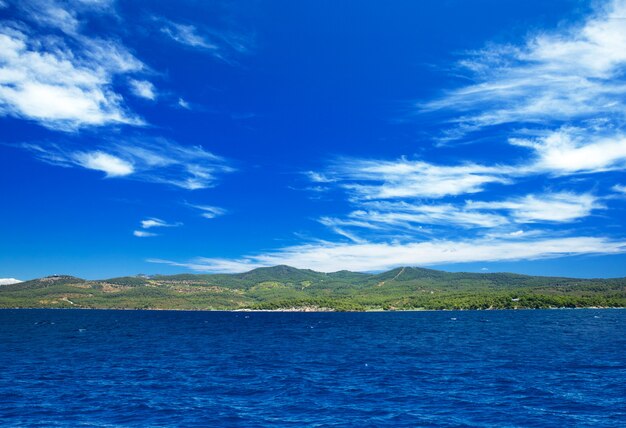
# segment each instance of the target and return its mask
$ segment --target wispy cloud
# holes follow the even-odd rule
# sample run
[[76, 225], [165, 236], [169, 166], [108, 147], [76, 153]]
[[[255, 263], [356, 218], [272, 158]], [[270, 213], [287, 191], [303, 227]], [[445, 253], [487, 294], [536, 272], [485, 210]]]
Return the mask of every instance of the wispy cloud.
[[273, 252], [245, 257], [238, 259], [206, 258], [197, 258], [187, 262], [183, 262], [153, 259], [147, 261], [183, 267], [198, 271], [213, 272], [240, 272], [259, 267], [284, 264], [300, 268], [308, 268], [324, 272], [331, 272], [344, 269], [356, 271], [375, 271], [388, 269], [399, 266], [428, 266], [451, 263], [500, 261], [509, 261], [525, 259], [540, 259], [569, 255], [622, 253], [626, 251], [626, 242], [616, 241], [598, 237], [572, 237], [568, 238], [549, 238], [528, 240], [512, 239], [483, 239], [451, 241], [447, 240], [409, 243], [405, 244], [393, 243], [352, 243], [344, 244], [323, 242], [282, 248]]
[[158, 227], [178, 227], [182, 225], [182, 223], [181, 222], [169, 223], [163, 220], [156, 218], [152, 217], [152, 218], [145, 219], [141, 221], [141, 227], [144, 229], [148, 229]]
[[225, 209], [218, 207], [206, 205], [201, 205], [186, 203], [186, 205], [190, 207], [201, 211], [201, 216], [208, 219], [212, 219], [219, 216], [225, 215], [227, 211]]
[[485, 227], [490, 228], [500, 226], [508, 223], [507, 218], [501, 215], [474, 211], [461, 208], [452, 204], [414, 204], [403, 202], [374, 201], [361, 204], [362, 209], [351, 212], [348, 217], [380, 228], [392, 226], [400, 226], [407, 229], [413, 229], [414, 225], [427, 224], [431, 225], [436, 224], [465, 227]]
[[190, 23], [185, 23], [175, 22], [162, 17], [156, 17], [155, 20], [160, 27], [160, 32], [176, 42], [187, 47], [208, 52], [227, 63], [233, 63], [233, 55], [243, 54], [248, 52], [252, 43], [250, 37], [246, 37], [240, 34], [229, 31], [218, 31], [212, 28], [205, 26], [200, 26]]
[[319, 219], [320, 223], [330, 228], [335, 233], [348, 239], [353, 242], [358, 243], [366, 242], [366, 240], [360, 237], [355, 233], [347, 229], [352, 228], [380, 229], [372, 222], [349, 219], [342, 219], [330, 217], [323, 217]]
[[193, 270], [203, 272], [228, 273], [233, 273], [244, 272], [259, 267], [263, 267], [267, 265], [257, 263], [251, 260], [241, 259], [235, 259], [231, 260], [227, 259], [217, 259], [197, 258], [187, 262], [179, 262], [163, 259], [151, 258], [145, 260], [150, 263], [165, 264], [172, 266], [182, 267]]
[[217, 44], [209, 41], [209, 35], [201, 35], [198, 30], [194, 25], [177, 23], [161, 18], [160, 21], [163, 25], [161, 31], [175, 41], [191, 47], [212, 50], [218, 50]]
[[594, 210], [607, 208], [599, 202], [598, 198], [590, 193], [580, 194], [565, 192], [536, 195], [530, 195], [497, 202], [467, 202], [467, 208], [471, 210], [504, 210], [509, 211], [512, 221], [519, 223], [550, 222], [569, 222], [589, 216]]
[[177, 104], [180, 107], [184, 109], [190, 110], [191, 109], [191, 105], [187, 101], [182, 98], [179, 98]]
[[[419, 104], [418, 111], [444, 123], [445, 131], [434, 143], [448, 143], [466, 138], [473, 133], [492, 126], [490, 137], [501, 143], [510, 157], [498, 162], [485, 159], [496, 158], [488, 153], [479, 161], [472, 158], [454, 163], [423, 159], [374, 159], [344, 158], [335, 160], [319, 172], [309, 171], [303, 173], [313, 184], [344, 191], [351, 209], [345, 215], [321, 216], [318, 221], [342, 237], [341, 242], [316, 241], [236, 258], [196, 258], [189, 261], [150, 260], [207, 272], [239, 272], [262, 266], [283, 264], [329, 272], [344, 269], [363, 271], [383, 270], [402, 265], [424, 266], [454, 263], [526, 260], [588, 254], [614, 254], [626, 252], [626, 240], [564, 229], [572, 222], [582, 222], [599, 210], [607, 209], [601, 197], [575, 183], [578, 174], [596, 174], [626, 168], [626, 132], [622, 132], [626, 119], [626, 25], [626, 0], [613, 0], [580, 23], [551, 32], [537, 32], [517, 45], [490, 45], [480, 51], [468, 53], [459, 65], [473, 82], [449, 91], [437, 99]], [[529, 191], [540, 180], [546, 188], [572, 189], [576, 191]], [[478, 201], [459, 200], [474, 194]]]
[[[58, 2], [50, 1], [27, 1], [19, 3], [19, 12], [14, 21], [0, 21], [0, 115], [7, 115], [32, 120], [52, 129], [71, 130], [86, 126], [99, 126], [111, 124], [142, 125], [143, 121], [126, 107], [123, 98], [114, 87], [113, 82], [117, 76], [141, 73], [147, 68], [119, 41], [86, 36], [80, 32], [81, 25], [75, 11]], [[55, 31], [59, 29], [65, 33], [65, 37], [59, 37]]]
[[84, 3], [70, 0], [66, 2], [54, 0], [24, 0], [13, 2], [15, 7], [22, 17], [31, 21], [43, 27], [48, 27], [57, 29], [69, 35], [73, 35], [77, 34], [81, 23], [78, 17], [78, 12], [81, 5], [85, 5]]
[[626, 1], [614, 0], [605, 3], [596, 13], [580, 24], [556, 32], [540, 32], [531, 36], [522, 45], [491, 45], [480, 51], [470, 53], [459, 65], [470, 72], [476, 83], [452, 91], [442, 98], [421, 105], [422, 111], [451, 110], [462, 114], [451, 121], [458, 124], [447, 136], [452, 139], [462, 137], [467, 133], [484, 127], [505, 124], [538, 124], [544, 126], [576, 120], [592, 119], [600, 116], [623, 122], [624, 118], [626, 85], [623, 79], [623, 68], [626, 64]]
[[138, 97], [139, 97], [151, 100], [156, 100], [157, 94], [154, 85], [150, 82], [145, 80], [141, 80], [131, 79], [129, 83], [132, 93]]
[[309, 180], [315, 183], [330, 183], [338, 180], [328, 177], [321, 173], [314, 171], [308, 171], [303, 174], [309, 178]]
[[535, 154], [518, 163], [504, 164], [481, 164], [469, 162], [458, 165], [436, 164], [421, 160], [409, 160], [403, 157], [398, 160], [341, 158], [333, 162], [323, 173], [309, 172], [304, 173], [313, 183], [323, 183], [327, 186], [334, 185], [347, 191], [352, 200], [401, 199], [421, 198], [434, 199], [484, 192], [494, 185], [512, 185], [522, 178], [537, 176], [562, 176], [605, 172], [626, 168], [626, 134], [600, 135], [599, 131], [593, 136], [591, 130], [574, 127], [563, 127], [538, 137], [510, 138], [509, 144], [532, 149]]
[[536, 174], [567, 175], [623, 169], [626, 165], [626, 78], [624, 72], [626, 62], [626, 0], [614, 0], [597, 4], [596, 12], [579, 24], [561, 28], [557, 31], [537, 32], [518, 45], [490, 45], [479, 51], [469, 53], [460, 63], [461, 68], [468, 72], [475, 82], [449, 92], [441, 98], [420, 104], [421, 113], [436, 112], [444, 114], [451, 125], [439, 139], [444, 142], [462, 139], [472, 132], [488, 127], [501, 126], [497, 133], [510, 144], [529, 149], [533, 156], [520, 166], [520, 173], [528, 175]]
[[309, 177], [316, 182], [335, 182], [350, 193], [352, 198], [365, 200], [378, 199], [421, 198], [441, 198], [447, 196], [481, 192], [486, 185], [496, 183], [506, 184], [511, 181], [504, 175], [511, 169], [499, 166], [487, 166], [471, 163], [456, 165], [439, 165], [421, 161], [413, 161], [403, 158], [393, 161], [353, 159], [342, 159], [336, 162], [323, 174], [309, 173]]
[[68, 35], [73, 36], [79, 35], [86, 13], [98, 13], [107, 12], [111, 14], [115, 14], [114, 4], [116, 0], [14, 0], [11, 1], [22, 17], [36, 23], [41, 26], [54, 28], [60, 30]]
[[[471, 230], [478, 233], [476, 229], [509, 230], [519, 224], [534, 223], [561, 224], [583, 219], [591, 215], [594, 210], [606, 208], [599, 198], [589, 193], [579, 194], [568, 192], [533, 194], [497, 201], [467, 201], [463, 203], [435, 203], [429, 204], [417, 202], [379, 200], [375, 201], [352, 201], [360, 208], [349, 213], [344, 217], [332, 217], [324, 216], [319, 219], [320, 223], [328, 227], [335, 232], [355, 242], [364, 241], [354, 230], [370, 231], [372, 235], [380, 238], [385, 233], [393, 237], [396, 232], [396, 239], [405, 238], [406, 234], [410, 236], [421, 235], [432, 237], [435, 231], [431, 228], [425, 229], [424, 226], [438, 226], [437, 233], [466, 234]], [[524, 232], [518, 231], [509, 236], [519, 236]]]
[[152, 237], [158, 236], [158, 234], [151, 232], [150, 232], [143, 230], [135, 230], [133, 233], [134, 236], [139, 238]]
[[184, 224], [180, 222], [170, 223], [165, 221], [158, 218], [152, 217], [153, 218], [148, 218], [141, 221], [140, 224], [141, 229], [133, 231], [133, 235], [140, 238], [160, 236], [157, 233], [148, 231], [145, 229], [162, 228], [180, 227]]
[[[556, 192], [519, 194], [519, 183], [540, 177], [554, 184], [574, 175], [620, 170], [626, 167], [626, 133], [622, 131], [626, 116], [626, 82], [623, 71], [626, 64], [626, 0], [613, 0], [578, 25], [552, 32], [536, 33], [519, 45], [490, 45], [480, 51], [468, 53], [460, 64], [475, 82], [450, 91], [440, 98], [419, 105], [420, 113], [441, 113], [449, 126], [439, 141], [450, 141], [487, 127], [503, 125], [494, 132], [510, 152], [510, 145], [530, 150], [527, 156], [512, 155], [510, 161], [498, 164], [488, 161], [451, 164], [433, 163], [426, 159], [410, 160], [403, 157], [395, 160], [341, 158], [320, 172], [305, 172], [310, 181], [342, 189], [355, 209], [342, 217], [322, 216], [319, 221], [344, 237], [361, 239], [366, 229], [373, 231], [368, 236], [380, 237], [381, 232], [398, 231], [398, 238], [404, 242], [407, 234], [433, 233], [432, 237], [450, 236], [455, 233], [468, 237], [470, 229], [488, 228], [491, 235], [522, 237], [519, 224], [542, 223], [553, 227], [590, 217], [595, 210], [606, 209], [600, 198], [588, 192]], [[482, 202], [459, 201], [458, 196], [482, 193]], [[421, 225], [434, 226], [427, 232]]]
[[597, 135], [595, 129], [575, 127], [564, 127], [556, 130], [546, 132], [542, 136], [535, 138], [512, 138], [508, 141], [514, 145], [528, 148], [534, 151], [536, 157], [533, 162], [522, 168], [522, 172], [529, 174], [543, 172], [556, 175], [567, 175], [579, 173], [595, 173], [624, 168], [626, 164], [626, 135], [615, 131], [607, 135]]
[[72, 159], [76, 164], [88, 169], [91, 169], [105, 172], [108, 177], [114, 177], [125, 176], [133, 173], [134, 169], [133, 164], [118, 157], [99, 151], [92, 152], [76, 152], [72, 154]]
[[207, 151], [202, 146], [185, 146], [163, 139], [132, 138], [124, 142], [104, 143], [97, 150], [85, 151], [70, 142], [63, 145], [53, 144], [23, 144], [22, 146], [44, 162], [65, 167], [80, 167], [103, 171], [110, 177], [126, 177], [138, 180], [166, 184], [190, 190], [206, 188], [214, 186], [221, 175], [234, 171], [226, 160]]

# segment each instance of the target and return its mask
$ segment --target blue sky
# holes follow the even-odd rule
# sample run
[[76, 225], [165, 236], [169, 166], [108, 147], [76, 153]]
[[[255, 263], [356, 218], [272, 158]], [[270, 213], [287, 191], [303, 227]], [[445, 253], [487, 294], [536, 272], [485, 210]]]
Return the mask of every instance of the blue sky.
[[323, 271], [378, 271], [405, 265], [480, 272], [507, 271], [535, 274], [595, 277], [626, 276], [626, 235], [623, 224], [626, 205], [626, 78], [626, 1], [585, 2], [572, 0], [505, 2], [499, 0], [361, 1], [130, 2], [99, 0], [0, 0], [0, 257], [0, 278], [29, 278], [58, 273], [97, 278], [140, 273], [237, 272], [280, 263]]

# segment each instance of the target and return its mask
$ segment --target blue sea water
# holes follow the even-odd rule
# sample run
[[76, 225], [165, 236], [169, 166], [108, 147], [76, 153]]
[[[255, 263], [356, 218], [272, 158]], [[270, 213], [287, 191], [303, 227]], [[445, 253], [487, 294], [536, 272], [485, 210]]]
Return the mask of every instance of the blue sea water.
[[370, 313], [275, 313], [57, 310], [0, 310], [0, 426], [280, 426], [396, 426], [499, 426], [626, 426], [626, 310], [471, 311]]

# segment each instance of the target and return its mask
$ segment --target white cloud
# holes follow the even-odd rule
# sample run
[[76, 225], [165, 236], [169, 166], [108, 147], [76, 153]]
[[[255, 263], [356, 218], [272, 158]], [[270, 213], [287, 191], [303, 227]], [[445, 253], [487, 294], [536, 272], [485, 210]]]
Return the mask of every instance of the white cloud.
[[362, 204], [365, 209], [354, 211], [347, 216], [350, 218], [365, 221], [376, 224], [389, 225], [432, 224], [452, 225], [464, 227], [494, 227], [506, 224], [508, 220], [503, 216], [491, 213], [482, 213], [460, 208], [451, 204], [414, 204], [403, 202], [375, 201]]
[[79, 152], [72, 154], [77, 164], [85, 168], [101, 171], [105, 172], [108, 177], [117, 177], [132, 174], [134, 170], [132, 163], [126, 161], [115, 156], [99, 151], [93, 152]]
[[528, 177], [547, 176], [553, 180], [566, 175], [597, 173], [626, 168], [626, 133], [621, 131], [626, 120], [626, 84], [624, 72], [626, 62], [626, 0], [613, 0], [578, 26], [552, 33], [537, 33], [521, 45], [491, 46], [467, 56], [461, 65], [471, 72], [475, 82], [450, 92], [441, 98], [421, 105], [422, 111], [448, 110], [457, 116], [450, 120], [453, 126], [442, 139], [461, 138], [468, 133], [488, 126], [513, 124], [516, 128], [507, 139], [509, 144], [532, 150], [524, 160], [503, 165], [468, 163], [453, 165], [434, 164], [426, 161], [342, 159], [329, 167], [323, 174], [306, 172], [312, 182], [333, 182], [348, 192], [349, 201], [358, 208], [342, 218], [322, 217], [321, 222], [347, 237], [346, 228], [367, 228], [379, 231], [394, 228], [409, 232], [418, 231], [421, 224], [448, 226], [501, 228], [500, 233], [510, 233], [510, 226], [517, 223], [567, 223], [590, 216], [594, 210], [607, 208], [594, 195], [563, 192], [510, 197], [503, 201], [427, 204], [425, 199], [440, 199], [488, 191], [493, 184], [509, 185]]
[[188, 109], [187, 110], [191, 109], [191, 105], [185, 100], [183, 98], [179, 98], [178, 101], [178, 106], [184, 109]]
[[[555, 244], [572, 243], [575, 252], [603, 252], [602, 246], [589, 250], [593, 238], [565, 237], [573, 232], [564, 230], [558, 239], [547, 239], [543, 230], [516, 230], [520, 224], [550, 223], [553, 230], [557, 225], [581, 220], [606, 207], [592, 193], [554, 192], [509, 196], [502, 200], [460, 203], [452, 197], [489, 191], [496, 185], [511, 185], [525, 179], [541, 177], [554, 182], [565, 176], [626, 169], [626, 132], [622, 132], [626, 119], [626, 0], [607, 2], [605, 7], [579, 25], [556, 33], [537, 33], [521, 45], [491, 46], [467, 56], [461, 65], [471, 72], [474, 83], [449, 92], [441, 98], [420, 106], [422, 112], [445, 111], [453, 115], [443, 141], [462, 138], [485, 127], [505, 124], [492, 133], [499, 138], [509, 132], [504, 142], [530, 151], [519, 161], [521, 150], [506, 150], [513, 155], [506, 164], [467, 162], [453, 165], [435, 164], [428, 161], [339, 159], [320, 173], [306, 173], [312, 182], [331, 183], [347, 192], [350, 203], [357, 208], [343, 217], [324, 216], [318, 221], [354, 242], [348, 244], [328, 243], [283, 249], [260, 258], [255, 256], [242, 259], [247, 264], [264, 262], [266, 256], [289, 264], [292, 257], [300, 262], [292, 248], [301, 251], [315, 263], [321, 251], [339, 259], [347, 253], [345, 264], [376, 264], [368, 254], [354, 252], [368, 249], [384, 260], [386, 252], [407, 258], [407, 262], [395, 261], [390, 255], [388, 264], [409, 264], [412, 256], [418, 264], [544, 257], [556, 255]], [[436, 240], [414, 244], [415, 236], [426, 233], [436, 236], [462, 236], [465, 241]], [[368, 230], [378, 243], [368, 243], [352, 231], [365, 234]], [[476, 239], [470, 228], [494, 228]], [[406, 244], [379, 243], [390, 238]], [[518, 188], [508, 187], [509, 195], [519, 193]], [[472, 258], [470, 246], [475, 246], [477, 259]], [[421, 225], [433, 225], [429, 230], [423, 229]], [[419, 253], [427, 247], [431, 253]], [[396, 233], [389, 237], [382, 233]]]
[[130, 79], [129, 83], [132, 93], [138, 97], [139, 97], [151, 100], [155, 100], [157, 96], [156, 91], [154, 86], [151, 82], [144, 80], [140, 80]]
[[556, 32], [540, 32], [531, 37], [521, 46], [508, 45], [490, 46], [480, 51], [472, 53], [460, 64], [473, 74], [477, 83], [453, 91], [444, 97], [423, 105], [423, 110], [451, 109], [460, 112], [461, 116], [454, 120], [460, 126], [449, 135], [454, 138], [483, 127], [509, 123], [525, 123], [548, 124], [554, 121], [576, 120], [599, 116], [616, 116], [620, 120], [624, 120], [626, 85], [620, 80], [626, 61], [626, 0], [612, 0], [581, 24]]
[[437, 165], [421, 161], [412, 161], [402, 158], [395, 161], [344, 159], [334, 165], [325, 175], [308, 173], [309, 177], [315, 181], [319, 181], [323, 177], [324, 182], [335, 181], [340, 182], [340, 186], [349, 191], [354, 199], [362, 200], [383, 199], [414, 198], [441, 198], [447, 196], [481, 192], [487, 184], [494, 183], [506, 184], [511, 181], [504, 175], [512, 169], [495, 165], [490, 167], [469, 163], [455, 166]]
[[565, 192], [536, 195], [530, 195], [497, 202], [476, 202], [468, 201], [467, 208], [471, 210], [508, 210], [513, 221], [520, 223], [547, 222], [569, 222], [589, 216], [593, 210], [605, 208], [594, 195], [588, 193], [580, 194]]
[[73, 35], [77, 33], [80, 23], [75, 10], [69, 4], [63, 5], [59, 2], [54, 0], [23, 0], [14, 3], [16, 7], [23, 17], [42, 27], [51, 27], [60, 30], [69, 35]]
[[[361, 208], [353, 211], [341, 218], [324, 216], [319, 219], [320, 223], [328, 227], [335, 232], [356, 242], [364, 241], [350, 230], [359, 229], [372, 231], [379, 239], [382, 232], [396, 233], [399, 238], [405, 238], [404, 234], [432, 235], [434, 229], [424, 229], [422, 225], [436, 225], [460, 234], [464, 229], [488, 228], [505, 231], [515, 224], [534, 223], [567, 223], [587, 217], [595, 210], [606, 208], [597, 197], [589, 193], [580, 194], [565, 192], [558, 193], [532, 194], [499, 201], [467, 201], [463, 204], [429, 204], [401, 201], [353, 201]], [[525, 232], [519, 231], [509, 232], [505, 236], [520, 236]]]
[[[147, 262], [165, 264], [173, 266], [184, 267], [192, 270], [204, 272], [227, 273], [233, 273], [244, 272], [259, 267], [263, 267], [265, 266], [248, 260], [210, 259], [198, 258], [188, 262], [178, 262], [162, 259], [151, 258], [146, 260]], [[207, 268], [206, 260], [210, 260], [211, 266]]]
[[179, 222], [173, 223], [169, 223], [163, 220], [156, 218], [149, 218], [141, 221], [141, 226], [143, 229], [147, 229], [157, 227], [178, 227], [182, 225], [183, 224]]
[[160, 31], [174, 41], [188, 47], [209, 52], [215, 57], [229, 63], [233, 62], [231, 58], [233, 54], [240, 54], [249, 52], [249, 47], [252, 43], [250, 38], [236, 33], [224, 31], [218, 31], [204, 26], [200, 27], [195, 25], [175, 22], [162, 17], [154, 19], [160, 26]]
[[235, 259], [209, 258], [197, 258], [187, 262], [179, 262], [155, 259], [147, 260], [156, 263], [165, 263], [204, 272], [240, 272], [259, 267], [285, 264], [299, 268], [306, 268], [324, 272], [331, 272], [344, 269], [355, 271], [373, 271], [390, 269], [399, 266], [427, 266], [452, 263], [525, 260], [587, 254], [614, 254], [626, 252], [626, 243], [598, 237], [569, 237], [531, 240], [487, 239], [461, 240], [456, 241], [440, 240], [402, 244], [396, 243], [349, 243], [345, 244], [324, 242], [287, 247], [272, 252]]
[[608, 171], [614, 169], [623, 169], [626, 165], [626, 136], [621, 134], [613, 134], [609, 136], [596, 136], [588, 129], [575, 128], [569, 127], [549, 132], [545, 135], [535, 139], [510, 138], [511, 144], [532, 149], [537, 157], [534, 163], [527, 167], [529, 172], [548, 172], [554, 174], [567, 174]]
[[140, 238], [160, 236], [154, 232], [150, 232], [144, 229], [160, 228], [167, 227], [178, 227], [183, 225], [179, 222], [173, 223], [169, 223], [163, 220], [156, 218], [147, 218], [140, 222], [141, 226], [141, 230], [137, 230], [133, 231], [133, 235]]
[[375, 201], [377, 202], [361, 204], [365, 209], [361, 209], [350, 212], [345, 218], [323, 217], [319, 219], [320, 223], [328, 227], [335, 232], [355, 242], [363, 242], [364, 240], [348, 230], [357, 228], [372, 231], [380, 237], [382, 232], [400, 234], [409, 233], [412, 237], [416, 234], [425, 235], [430, 235], [432, 230], [424, 229], [423, 225], [438, 225], [446, 227], [477, 228], [492, 228], [504, 225], [509, 222], [506, 217], [491, 213], [482, 213], [461, 209], [451, 204], [428, 205], [424, 204], [411, 204], [404, 202], [397, 202]]
[[23, 282], [23, 281], [13, 278], [0, 278], [0, 286], [3, 285], [10, 285]]
[[101, 9], [106, 8], [111, 8], [114, 4], [116, 0], [73, 0], [74, 5], [78, 4], [81, 5], [87, 6], [93, 8], [97, 8]]
[[460, 64], [470, 75], [474, 82], [449, 92], [442, 97], [419, 106], [422, 112], [444, 111], [454, 115], [446, 120], [453, 126], [446, 130], [441, 138], [443, 142], [464, 138], [469, 133], [491, 126], [508, 125], [497, 130], [498, 135], [509, 133], [508, 143], [531, 150], [534, 156], [518, 166], [517, 175], [549, 174], [555, 176], [595, 173], [626, 168], [626, 74], [626, 0], [612, 0], [597, 4], [596, 11], [577, 25], [560, 26], [558, 30], [537, 32], [518, 45], [491, 45], [479, 51], [469, 53]]
[[626, 187], [625, 185], [621, 185], [617, 184], [612, 187], [612, 189], [616, 192], [626, 194]]
[[211, 42], [207, 35], [200, 34], [197, 28], [193, 25], [176, 23], [168, 20], [162, 19], [163, 26], [161, 28], [161, 32], [165, 34], [175, 41], [177, 42], [191, 47], [212, 50], [218, 50], [217, 44]]
[[201, 211], [201, 216], [208, 219], [212, 219], [219, 216], [225, 215], [227, 211], [224, 209], [219, 207], [204, 205], [186, 204], [190, 207], [197, 209]]
[[[72, 14], [54, 2], [43, 2], [41, 10], [26, 12], [26, 20], [37, 16], [36, 23], [41, 26], [37, 31], [25, 22], [0, 22], [0, 115], [7, 115], [36, 121], [49, 128], [71, 130], [85, 126], [98, 126], [110, 124], [124, 124], [141, 125], [142, 121], [127, 109], [121, 96], [114, 90], [113, 81], [117, 75], [142, 72], [144, 64], [136, 58], [117, 41], [86, 37], [78, 32], [78, 23]], [[52, 33], [46, 34], [46, 26], [59, 27], [69, 35], [63, 38]], [[25, 2], [31, 6], [35, 3]]]
[[80, 32], [80, 27], [84, 24], [85, 13], [99, 13], [106, 12], [115, 14], [114, 5], [115, 0], [18, 0], [13, 2], [21, 17], [42, 27], [50, 27], [60, 30], [70, 36], [77, 36]]
[[133, 236], [142, 238], [149, 237], [159, 236], [155, 233], [149, 232], [142, 230], [136, 230], [133, 232]]
[[22, 146], [33, 153], [42, 161], [52, 164], [67, 167], [77, 166], [103, 171], [110, 177], [120, 177], [125, 176], [142, 181], [166, 184], [190, 190], [206, 188], [214, 186], [220, 175], [234, 171], [224, 159], [209, 152], [200, 146], [185, 146], [163, 139], [132, 138], [124, 142], [103, 144], [100, 149], [89, 152], [84, 152], [68, 142], [62, 146], [54, 144], [23, 144]]
[[336, 179], [333, 179], [326, 176], [325, 175], [318, 172], [312, 171], [308, 171], [304, 173], [307, 177], [308, 177], [310, 181], [317, 183], [330, 183], [336, 181]]
[[7, 0], [12, 3], [16, 12], [14, 18], [18, 18], [30, 22], [39, 26], [57, 29], [72, 37], [80, 34], [80, 30], [87, 25], [93, 16], [113, 18], [115, 22], [120, 22], [122, 18], [118, 14], [115, 6], [116, 0]]

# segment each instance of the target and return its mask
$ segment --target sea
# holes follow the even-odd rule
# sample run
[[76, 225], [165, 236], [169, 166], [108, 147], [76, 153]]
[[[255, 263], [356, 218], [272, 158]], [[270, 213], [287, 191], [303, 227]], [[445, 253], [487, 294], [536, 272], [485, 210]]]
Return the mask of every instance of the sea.
[[333, 313], [72, 310], [0, 310], [0, 427], [46, 427], [416, 427], [626, 427], [626, 310], [614, 309]]

